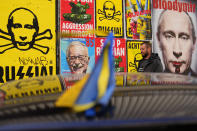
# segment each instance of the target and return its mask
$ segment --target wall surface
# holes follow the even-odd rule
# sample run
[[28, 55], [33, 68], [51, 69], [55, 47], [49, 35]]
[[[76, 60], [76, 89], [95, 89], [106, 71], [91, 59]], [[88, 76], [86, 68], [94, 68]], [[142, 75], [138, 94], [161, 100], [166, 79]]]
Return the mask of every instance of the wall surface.
[[[143, 58], [140, 53], [140, 43], [147, 42], [152, 44], [153, 52], [158, 53], [163, 65], [165, 71], [175, 73], [183, 73], [187, 75], [195, 75], [197, 71], [197, 64], [196, 59], [197, 55], [196, 44], [196, 0], [189, 1], [179, 0], [5, 0], [0, 6], [0, 56], [1, 60], [0, 69], [0, 83], [4, 83], [11, 80], [16, 80], [35, 76], [52, 75], [61, 73], [87, 73], [91, 72], [101, 52], [106, 37], [109, 32], [113, 31], [115, 37], [114, 42], [115, 72], [137, 72], [138, 61]], [[161, 19], [163, 9], [168, 17], [174, 15], [169, 21], [165, 21], [170, 25], [165, 25], [164, 18]], [[164, 40], [165, 38], [169, 46], [166, 46]], [[172, 26], [174, 21], [177, 26]], [[158, 32], [158, 28], [159, 24], [161, 28]], [[167, 15], [166, 12], [172, 12]], [[165, 30], [164, 27], [170, 27]], [[79, 43], [74, 45], [70, 43]], [[157, 33], [162, 30], [162, 33]], [[62, 31], [62, 36], [59, 35]], [[176, 41], [177, 44], [172, 44]]]

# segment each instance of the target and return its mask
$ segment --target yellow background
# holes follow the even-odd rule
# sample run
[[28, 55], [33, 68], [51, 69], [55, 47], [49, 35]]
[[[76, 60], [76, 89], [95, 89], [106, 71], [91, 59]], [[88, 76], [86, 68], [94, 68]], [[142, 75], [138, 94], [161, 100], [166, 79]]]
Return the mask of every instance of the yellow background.
[[148, 74], [142, 74], [136, 73], [132, 73], [132, 75], [127, 75], [126, 80], [127, 81], [126, 86], [127, 86], [138, 87], [136, 86], [132, 86], [135, 85], [149, 85], [150, 83], [151, 76]]
[[[0, 55], [1, 62], [0, 66], [4, 67], [7, 66], [15, 66], [16, 73], [17, 75], [18, 67], [21, 66], [25, 66], [23, 72], [25, 74], [28, 67], [29, 66], [36, 66], [33, 64], [24, 65], [19, 63], [19, 57], [23, 57], [27, 58], [29, 57], [33, 59], [43, 56], [48, 60], [48, 64], [49, 66], [53, 66], [53, 74], [56, 74], [56, 32], [55, 34], [56, 26], [56, 1], [54, 0], [4, 0], [0, 5], [0, 29], [8, 33], [7, 28], [8, 19], [9, 15], [14, 9], [23, 7], [28, 9], [32, 11], [37, 17], [39, 26], [39, 32], [37, 33], [40, 33], [46, 30], [46, 29], [50, 29], [53, 36], [53, 38], [49, 40], [48, 39], [44, 39], [39, 41], [36, 41], [35, 44], [39, 44], [40, 45], [49, 47], [49, 51], [47, 55], [43, 54], [39, 51], [34, 49], [30, 49], [26, 51], [21, 51], [15, 48], [8, 50], [4, 53]], [[0, 45], [8, 44], [13, 42], [0, 38]], [[22, 19], [26, 16], [21, 16], [21, 20]], [[41, 67], [40, 63], [39, 65], [36, 65]], [[18, 79], [18, 76], [16, 76], [16, 79]]]
[[[102, 12], [103, 10], [103, 4], [108, 0], [96, 0], [96, 11], [95, 9], [96, 14], [95, 12], [96, 18], [96, 30], [98, 30], [98, 26], [102, 26], [115, 27], [121, 27], [122, 33], [121, 31], [121, 35], [117, 34], [114, 34], [115, 37], [119, 37], [123, 36], [124, 31], [123, 28], [123, 5], [122, 0], [112, 0], [113, 4], [114, 2], [116, 12], [119, 11], [120, 11], [121, 15], [114, 16], [115, 18], [119, 18], [121, 20], [118, 22], [114, 20], [109, 20], [105, 19], [101, 21], [100, 22], [99, 17], [104, 17], [104, 15], [100, 14], [98, 14], [98, 10], [99, 8]], [[103, 36], [103, 33], [102, 32], [98, 32], [97, 35], [99, 36]], [[108, 34], [104, 35], [107, 36], [107, 35]]]
[[123, 87], [124, 85], [124, 75], [122, 74], [116, 74], [116, 78], [115, 76], [116, 82], [116, 86], [118, 86]]
[[[128, 72], [136, 72], [138, 71], [134, 68], [136, 67], [129, 67], [129, 62], [135, 63], [134, 62], [134, 58], [135, 54], [140, 53], [141, 53], [140, 48], [140, 47], [139, 45], [139, 49], [135, 49], [129, 48], [129, 43], [142, 43], [142, 41], [127, 41], [127, 46], [126, 44], [127, 48], [127, 66]], [[136, 59], [138, 60], [143, 59], [141, 58], [143, 57]], [[137, 61], [137, 65], [138, 67], [138, 63]]]

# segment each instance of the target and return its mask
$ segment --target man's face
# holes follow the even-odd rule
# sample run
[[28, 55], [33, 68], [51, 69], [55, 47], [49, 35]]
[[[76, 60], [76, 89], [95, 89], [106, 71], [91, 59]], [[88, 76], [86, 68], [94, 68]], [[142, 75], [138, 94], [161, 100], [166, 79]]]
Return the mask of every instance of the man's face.
[[[13, 33], [14, 42], [19, 49], [24, 50], [29, 49], [31, 44], [33, 44], [32, 41], [34, 40], [35, 36], [34, 36], [36, 32], [36, 30], [33, 24], [33, 20], [34, 18], [33, 14], [32, 14], [29, 12], [25, 10], [20, 10], [16, 11], [13, 15], [13, 23], [11, 29], [12, 35]], [[22, 16], [26, 16], [24, 17], [22, 19]]]
[[170, 11], [166, 11], [161, 18], [160, 25], [161, 23], [160, 33], [158, 34], [158, 38], [160, 45], [160, 47], [162, 51], [165, 68], [169, 70], [170, 72], [175, 73], [184, 73], [190, 67], [193, 49], [194, 49], [194, 44], [192, 34], [192, 28], [191, 23], [188, 16], [183, 12]]
[[71, 47], [69, 51], [70, 53], [70, 54], [67, 58], [68, 63], [71, 71], [73, 73], [86, 73], [86, 71], [88, 67], [89, 59], [87, 49], [86, 51], [85, 47], [79, 45], [75, 45]]
[[106, 2], [104, 6], [106, 7], [104, 7], [105, 11], [106, 14], [105, 14], [108, 19], [110, 18], [113, 19], [114, 15], [115, 12], [113, 3], [109, 2]]
[[144, 59], [147, 55], [148, 57], [148, 49], [146, 45], [144, 44], [140, 46], [141, 53]]

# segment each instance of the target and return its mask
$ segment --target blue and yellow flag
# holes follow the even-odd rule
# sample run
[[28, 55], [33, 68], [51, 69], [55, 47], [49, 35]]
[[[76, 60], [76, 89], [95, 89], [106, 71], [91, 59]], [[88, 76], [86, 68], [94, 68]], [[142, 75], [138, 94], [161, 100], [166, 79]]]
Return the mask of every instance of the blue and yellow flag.
[[75, 84], [69, 89], [64, 92], [57, 100], [55, 104], [57, 108], [58, 107], [67, 107], [72, 109], [76, 112], [80, 112], [85, 111], [93, 107], [98, 104], [99, 105], [107, 106], [115, 87], [114, 69], [113, 44], [113, 33], [110, 33], [106, 40], [105, 39], [103, 50], [101, 54], [90, 75], [87, 74], [84, 78]]

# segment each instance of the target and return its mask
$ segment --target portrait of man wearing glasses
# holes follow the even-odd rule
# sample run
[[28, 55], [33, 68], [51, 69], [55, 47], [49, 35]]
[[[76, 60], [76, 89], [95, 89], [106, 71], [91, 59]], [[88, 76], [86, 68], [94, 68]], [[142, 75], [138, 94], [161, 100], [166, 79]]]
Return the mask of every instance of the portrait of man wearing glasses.
[[90, 59], [89, 55], [88, 54], [88, 48], [84, 45], [86, 44], [84, 44], [79, 41], [72, 41], [68, 47], [66, 51], [66, 59], [68, 64], [71, 71], [71, 73], [86, 73]]

